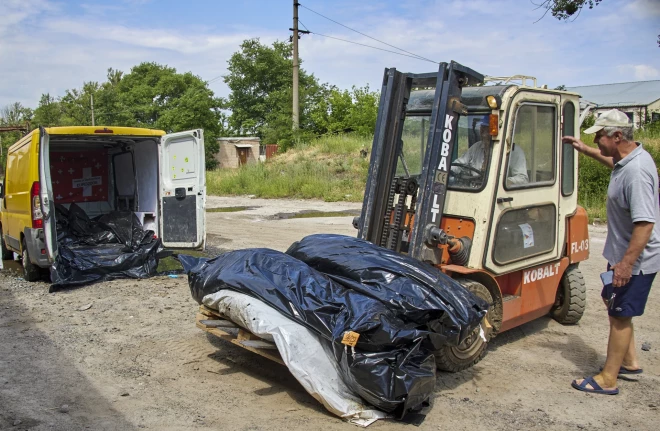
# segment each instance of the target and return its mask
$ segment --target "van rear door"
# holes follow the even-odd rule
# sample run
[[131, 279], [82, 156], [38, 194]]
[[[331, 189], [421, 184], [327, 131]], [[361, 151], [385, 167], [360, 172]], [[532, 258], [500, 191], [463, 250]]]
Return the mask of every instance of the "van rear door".
[[47, 256], [50, 262], [54, 262], [57, 255], [57, 238], [55, 212], [55, 205], [53, 199], [51, 176], [50, 169], [49, 146], [49, 136], [43, 127], [40, 127], [39, 164], [40, 203], [43, 219], [44, 242], [46, 247]]
[[165, 246], [176, 248], [204, 248], [206, 235], [205, 226], [205, 209], [206, 193], [204, 148], [203, 129], [195, 130], [164, 135], [161, 139], [160, 154], [160, 212], [159, 223], [160, 235]]

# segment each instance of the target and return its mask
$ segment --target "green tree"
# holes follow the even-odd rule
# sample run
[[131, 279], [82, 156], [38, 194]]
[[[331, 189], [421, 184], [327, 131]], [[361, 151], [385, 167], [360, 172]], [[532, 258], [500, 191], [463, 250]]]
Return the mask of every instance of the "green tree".
[[[120, 118], [124, 125], [162, 129], [168, 132], [174, 132], [196, 128], [203, 128], [205, 133], [206, 162], [209, 169], [215, 167], [214, 154], [220, 149], [216, 139], [222, 134], [221, 111], [224, 107], [223, 100], [216, 97], [203, 80], [189, 72], [181, 74], [172, 68], [154, 63], [146, 62], [132, 68], [130, 73], [118, 77], [117, 83], [110, 86], [116, 86], [117, 97], [112, 108], [107, 113], [113, 112], [113, 122]], [[107, 92], [110, 88], [103, 88], [102, 92]], [[109, 71], [109, 77], [114, 74]]]
[[324, 97], [312, 112], [315, 129], [319, 134], [328, 133], [352, 132], [364, 136], [373, 135], [377, 114], [379, 96], [378, 92], [371, 92], [368, 86], [360, 88], [354, 86], [351, 91], [341, 90], [333, 86], [324, 93]]
[[4, 172], [7, 149], [24, 135], [33, 116], [33, 111], [29, 108], [24, 107], [20, 102], [15, 102], [0, 108], [0, 126], [9, 127], [17, 127], [26, 128], [26, 130], [19, 130], [3, 132], [0, 132], [0, 142], [2, 150], [2, 156], [0, 159], [1, 166], [0, 171]]
[[61, 125], [62, 117], [62, 113], [60, 105], [58, 101], [48, 93], [41, 95], [38, 107], [34, 110], [33, 125], [36, 126], [41, 126], [48, 127]]
[[107, 71], [107, 81], [102, 84], [100, 90], [95, 96], [95, 112], [96, 124], [111, 126], [132, 125], [134, 122], [131, 111], [125, 108], [121, 99], [118, 88], [124, 75], [122, 71], [121, 72], [110, 67]]
[[60, 98], [59, 102], [62, 113], [61, 125], [69, 126], [78, 125], [92, 125], [92, 95], [96, 100], [100, 87], [99, 82], [84, 82], [82, 87], [79, 89], [66, 90], [65, 95]]
[[[260, 136], [265, 142], [278, 143], [286, 147], [292, 145], [297, 137], [292, 130], [292, 48], [290, 43], [276, 41], [270, 46], [264, 45], [257, 39], [249, 39], [242, 43], [239, 51], [233, 54], [228, 62], [229, 75], [224, 76], [224, 81], [232, 91], [226, 104], [231, 113], [227, 121], [233, 134], [250, 134]], [[315, 77], [301, 68], [299, 73], [300, 127], [301, 133], [312, 132], [313, 126], [310, 116], [310, 112], [318, 101], [323, 89]]]
[[36, 125], [52, 126], [65, 125], [92, 125], [92, 109], [91, 98], [93, 97], [95, 126], [126, 126], [163, 129], [169, 133], [198, 128], [204, 129], [207, 168], [212, 169], [216, 164], [214, 156], [218, 149], [217, 139], [223, 132], [222, 118], [223, 100], [215, 97], [205, 82], [190, 72], [181, 74], [172, 68], [154, 63], [143, 63], [136, 66], [127, 74], [111, 68], [107, 72], [107, 81], [101, 84], [94, 82], [85, 82], [81, 88], [66, 91], [64, 96], [57, 100], [49, 94], [43, 94], [35, 114]]
[[568, 20], [573, 17], [577, 17], [582, 8], [586, 6], [590, 9], [592, 9], [603, 1], [601, 0], [545, 0], [538, 6], [545, 8], [546, 12], [550, 12], [552, 16], [560, 20]]
[[29, 108], [25, 107], [19, 102], [14, 102], [14, 103], [7, 105], [0, 109], [0, 124], [7, 126], [18, 126], [22, 125], [26, 122], [31, 121], [33, 115], [33, 111]]
[[351, 109], [349, 126], [352, 131], [364, 136], [373, 135], [378, 111], [378, 107], [380, 96], [378, 92], [371, 91], [368, 85], [361, 88], [353, 87], [351, 94], [353, 102]]

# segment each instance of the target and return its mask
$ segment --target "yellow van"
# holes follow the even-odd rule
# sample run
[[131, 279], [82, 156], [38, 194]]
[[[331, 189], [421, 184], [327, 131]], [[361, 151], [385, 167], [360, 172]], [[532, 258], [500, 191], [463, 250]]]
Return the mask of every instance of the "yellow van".
[[201, 129], [170, 134], [157, 130], [121, 127], [75, 126], [36, 129], [10, 147], [7, 154], [4, 183], [0, 188], [0, 219], [2, 259], [12, 259], [14, 251], [22, 258], [25, 280], [34, 281], [40, 278], [42, 269], [48, 269], [56, 259], [58, 251], [55, 204], [67, 208], [75, 202], [90, 218], [116, 211], [133, 211], [146, 229], [153, 230], [161, 239], [165, 247], [203, 249], [205, 244], [205, 209], [206, 193], [203, 133]]

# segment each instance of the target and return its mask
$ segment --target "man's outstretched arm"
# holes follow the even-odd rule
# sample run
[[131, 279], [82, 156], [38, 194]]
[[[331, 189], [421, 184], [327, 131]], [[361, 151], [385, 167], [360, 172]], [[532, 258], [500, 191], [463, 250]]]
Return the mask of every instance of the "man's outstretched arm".
[[589, 146], [579, 139], [572, 136], [562, 136], [562, 142], [566, 143], [570, 143], [577, 151], [586, 155], [598, 161], [613, 170], [614, 165], [612, 157], [606, 157], [601, 154], [599, 149]]

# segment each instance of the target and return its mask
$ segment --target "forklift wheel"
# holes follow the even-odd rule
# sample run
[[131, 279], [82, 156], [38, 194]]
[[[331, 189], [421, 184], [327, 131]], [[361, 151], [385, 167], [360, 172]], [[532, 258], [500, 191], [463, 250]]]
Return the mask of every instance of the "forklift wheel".
[[579, 322], [584, 312], [586, 304], [586, 285], [582, 274], [578, 267], [574, 265], [570, 265], [563, 275], [557, 291], [555, 304], [550, 314], [555, 320], [562, 324], [575, 324]]
[[488, 324], [481, 323], [479, 327], [475, 328], [461, 344], [457, 346], [446, 346], [435, 352], [436, 365], [438, 369], [450, 372], [458, 372], [466, 369], [479, 362], [484, 355], [488, 343], [481, 337], [480, 333], [482, 329], [487, 340], [490, 340], [493, 334], [490, 308], [492, 308], [494, 302], [491, 294], [483, 284], [469, 279], [459, 279], [458, 281], [467, 289], [474, 294], [488, 302], [490, 306], [488, 311], [484, 319], [488, 321]]

